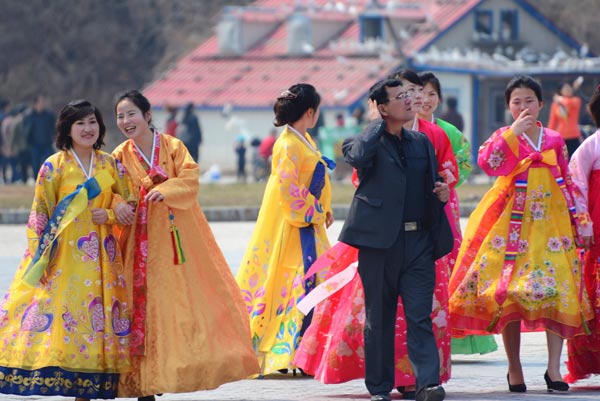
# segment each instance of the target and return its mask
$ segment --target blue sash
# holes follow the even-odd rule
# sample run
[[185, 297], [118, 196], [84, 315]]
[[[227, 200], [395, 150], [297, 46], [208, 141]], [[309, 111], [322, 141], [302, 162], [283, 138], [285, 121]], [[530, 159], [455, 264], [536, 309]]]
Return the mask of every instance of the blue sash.
[[[316, 252], [316, 243], [314, 227], [311, 223], [308, 226], [299, 228], [303, 259], [304, 273], [306, 274], [311, 266], [315, 261], [317, 257]], [[319, 199], [325, 184], [325, 176], [326, 172], [324, 164], [319, 161], [316, 165], [308, 190], [315, 198]], [[304, 284], [305, 294], [308, 294], [316, 285], [316, 275], [305, 280]], [[312, 320], [312, 311], [304, 318], [300, 334], [302, 336]], [[322, 155], [323, 160], [327, 165], [330, 170], [335, 169], [335, 162]], [[316, 212], [322, 213], [323, 211], [318, 203]]]
[[25, 283], [31, 286], [37, 285], [45, 270], [50, 260], [51, 252], [57, 244], [57, 240], [61, 232], [82, 212], [86, 210], [88, 201], [98, 196], [104, 188], [113, 184], [114, 180], [107, 171], [102, 171], [95, 176], [89, 179], [82, 184], [78, 185], [75, 191], [63, 198], [56, 206], [47, 224], [39, 238], [39, 243], [36, 252], [24, 273], [22, 279]]

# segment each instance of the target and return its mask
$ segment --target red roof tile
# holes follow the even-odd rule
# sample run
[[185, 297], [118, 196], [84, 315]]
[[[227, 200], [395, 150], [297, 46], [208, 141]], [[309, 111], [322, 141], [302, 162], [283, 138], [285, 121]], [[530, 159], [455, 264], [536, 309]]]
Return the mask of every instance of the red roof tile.
[[[272, 24], [273, 29], [264, 40], [254, 46], [242, 56], [235, 58], [218, 57], [218, 42], [216, 34], [182, 59], [171, 69], [145, 89], [145, 93], [154, 105], [182, 105], [190, 101], [206, 107], [220, 107], [227, 102], [239, 107], [271, 107], [276, 96], [291, 85], [300, 82], [308, 82], [315, 85], [323, 97], [323, 104], [327, 106], [351, 104], [362, 96], [374, 82], [395, 67], [399, 61], [377, 55], [354, 57], [348, 55], [357, 53], [352, 47], [352, 41], [358, 41], [360, 30], [356, 17], [346, 12], [330, 11], [316, 13], [310, 17], [315, 19], [334, 18], [348, 21], [348, 26], [329, 42], [348, 45], [337, 46], [334, 52], [327, 44], [316, 51], [312, 57], [291, 57], [287, 55], [287, 26], [285, 22], [298, 0], [259, 0], [246, 10], [239, 9], [234, 13], [252, 21], [259, 21]], [[449, 28], [482, 0], [428, 1], [395, 0], [394, 4], [404, 7], [381, 11], [383, 14], [430, 21], [435, 28], [428, 32], [419, 33], [404, 44], [404, 54], [412, 54], [425, 46], [441, 32]], [[354, 4], [360, 13], [370, 0], [353, 0]], [[311, 0], [300, 3], [306, 6], [309, 2], [319, 7], [327, 4], [328, 0]], [[387, 0], [379, 0], [379, 4], [386, 5]]]

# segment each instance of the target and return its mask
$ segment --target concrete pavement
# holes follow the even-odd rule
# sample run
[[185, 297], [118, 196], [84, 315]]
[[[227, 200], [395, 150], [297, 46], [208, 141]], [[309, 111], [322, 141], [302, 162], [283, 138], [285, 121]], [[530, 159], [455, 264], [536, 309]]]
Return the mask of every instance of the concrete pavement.
[[[544, 333], [527, 333], [522, 335], [521, 355], [528, 391], [524, 394], [509, 393], [506, 381], [507, 364], [500, 336], [496, 336], [499, 346], [498, 351], [485, 355], [467, 356], [461, 355], [453, 356], [452, 378], [445, 386], [448, 400], [467, 400], [488, 401], [511, 400], [551, 400], [568, 399], [569, 401], [600, 400], [600, 376], [585, 380], [573, 386], [571, 391], [565, 394], [547, 393], [543, 377], [546, 366], [546, 342]], [[261, 380], [247, 380], [226, 384], [215, 390], [205, 391], [183, 394], [166, 394], [161, 397], [157, 397], [157, 401], [349, 401], [355, 400], [368, 401], [369, 397], [362, 380], [358, 380], [336, 385], [324, 385], [310, 378], [276, 374]], [[6, 291], [25, 247], [25, 225], [0, 225], [0, 297]], [[216, 238], [233, 272], [237, 270], [255, 224], [248, 222], [228, 222], [226, 223], [210, 223]], [[0, 400], [65, 400], [61, 397], [23, 397], [0, 395]], [[334, 243], [341, 228], [341, 222], [337, 221], [330, 230], [330, 238]], [[398, 393], [394, 393], [392, 399], [397, 400], [402, 399]], [[562, 361], [567, 358], [564, 352]], [[563, 367], [563, 374], [567, 370]]]

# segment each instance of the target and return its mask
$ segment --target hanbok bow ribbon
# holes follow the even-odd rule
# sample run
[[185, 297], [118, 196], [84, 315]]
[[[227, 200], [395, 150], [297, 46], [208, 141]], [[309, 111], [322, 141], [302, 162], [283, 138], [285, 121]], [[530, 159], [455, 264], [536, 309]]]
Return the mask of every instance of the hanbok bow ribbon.
[[25, 283], [31, 286], [35, 286], [39, 281], [43, 274], [49, 262], [52, 249], [57, 243], [57, 239], [64, 229], [82, 212], [88, 208], [88, 201], [96, 197], [105, 189], [111, 186], [114, 182], [113, 177], [106, 171], [101, 171], [96, 176], [89, 179], [82, 184], [78, 185], [75, 191], [63, 198], [56, 206], [44, 230], [40, 236], [37, 250], [25, 272], [22, 279]]

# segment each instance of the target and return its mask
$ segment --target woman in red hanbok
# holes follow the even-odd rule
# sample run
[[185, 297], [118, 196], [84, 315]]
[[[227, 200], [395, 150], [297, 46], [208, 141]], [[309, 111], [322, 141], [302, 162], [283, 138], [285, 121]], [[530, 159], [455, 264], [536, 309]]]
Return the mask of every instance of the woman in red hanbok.
[[[357, 272], [358, 250], [343, 243], [338, 243], [316, 261], [306, 277], [326, 267], [331, 267], [327, 277], [332, 280], [320, 287], [330, 295], [315, 308], [312, 323], [303, 338], [295, 358], [295, 363], [306, 372], [315, 375], [316, 379], [326, 383], [338, 383], [364, 377], [364, 368], [363, 329], [365, 317], [363, 288]], [[434, 294], [432, 317], [433, 327], [440, 354], [440, 383], [448, 381], [450, 377], [450, 334], [447, 327], [449, 263], [446, 255], [436, 261], [436, 286]], [[416, 118], [407, 128], [425, 133], [434, 145], [438, 164], [439, 173], [452, 188], [457, 183], [458, 169], [449, 139], [441, 128], [424, 120]], [[395, 385], [401, 390], [411, 391], [403, 397], [414, 395], [413, 389], [405, 388], [416, 384], [408, 356], [406, 337], [406, 325], [402, 303], [399, 298], [396, 325], [395, 355], [396, 363]], [[414, 111], [421, 106], [422, 100], [418, 76], [413, 72], [410, 76], [417, 83], [403, 79], [403, 85], [412, 95]], [[317, 302], [320, 291], [316, 291], [312, 296], [309, 295], [303, 305], [306, 311]], [[333, 286], [336, 290], [330, 291]]]
[[[593, 239], [587, 244], [583, 266], [583, 275], [586, 289], [595, 313], [595, 318], [590, 324], [591, 335], [576, 337], [567, 341], [568, 351], [568, 359], [566, 363], [568, 371], [564, 381], [571, 383], [588, 377], [593, 374], [600, 374], [600, 218], [600, 128], [595, 133], [586, 139], [577, 149], [572, 156], [569, 166], [573, 182], [577, 185], [583, 194], [588, 206], [588, 210], [591, 216], [593, 232]], [[588, 110], [597, 127], [600, 127], [600, 85], [594, 93], [588, 105]]]

